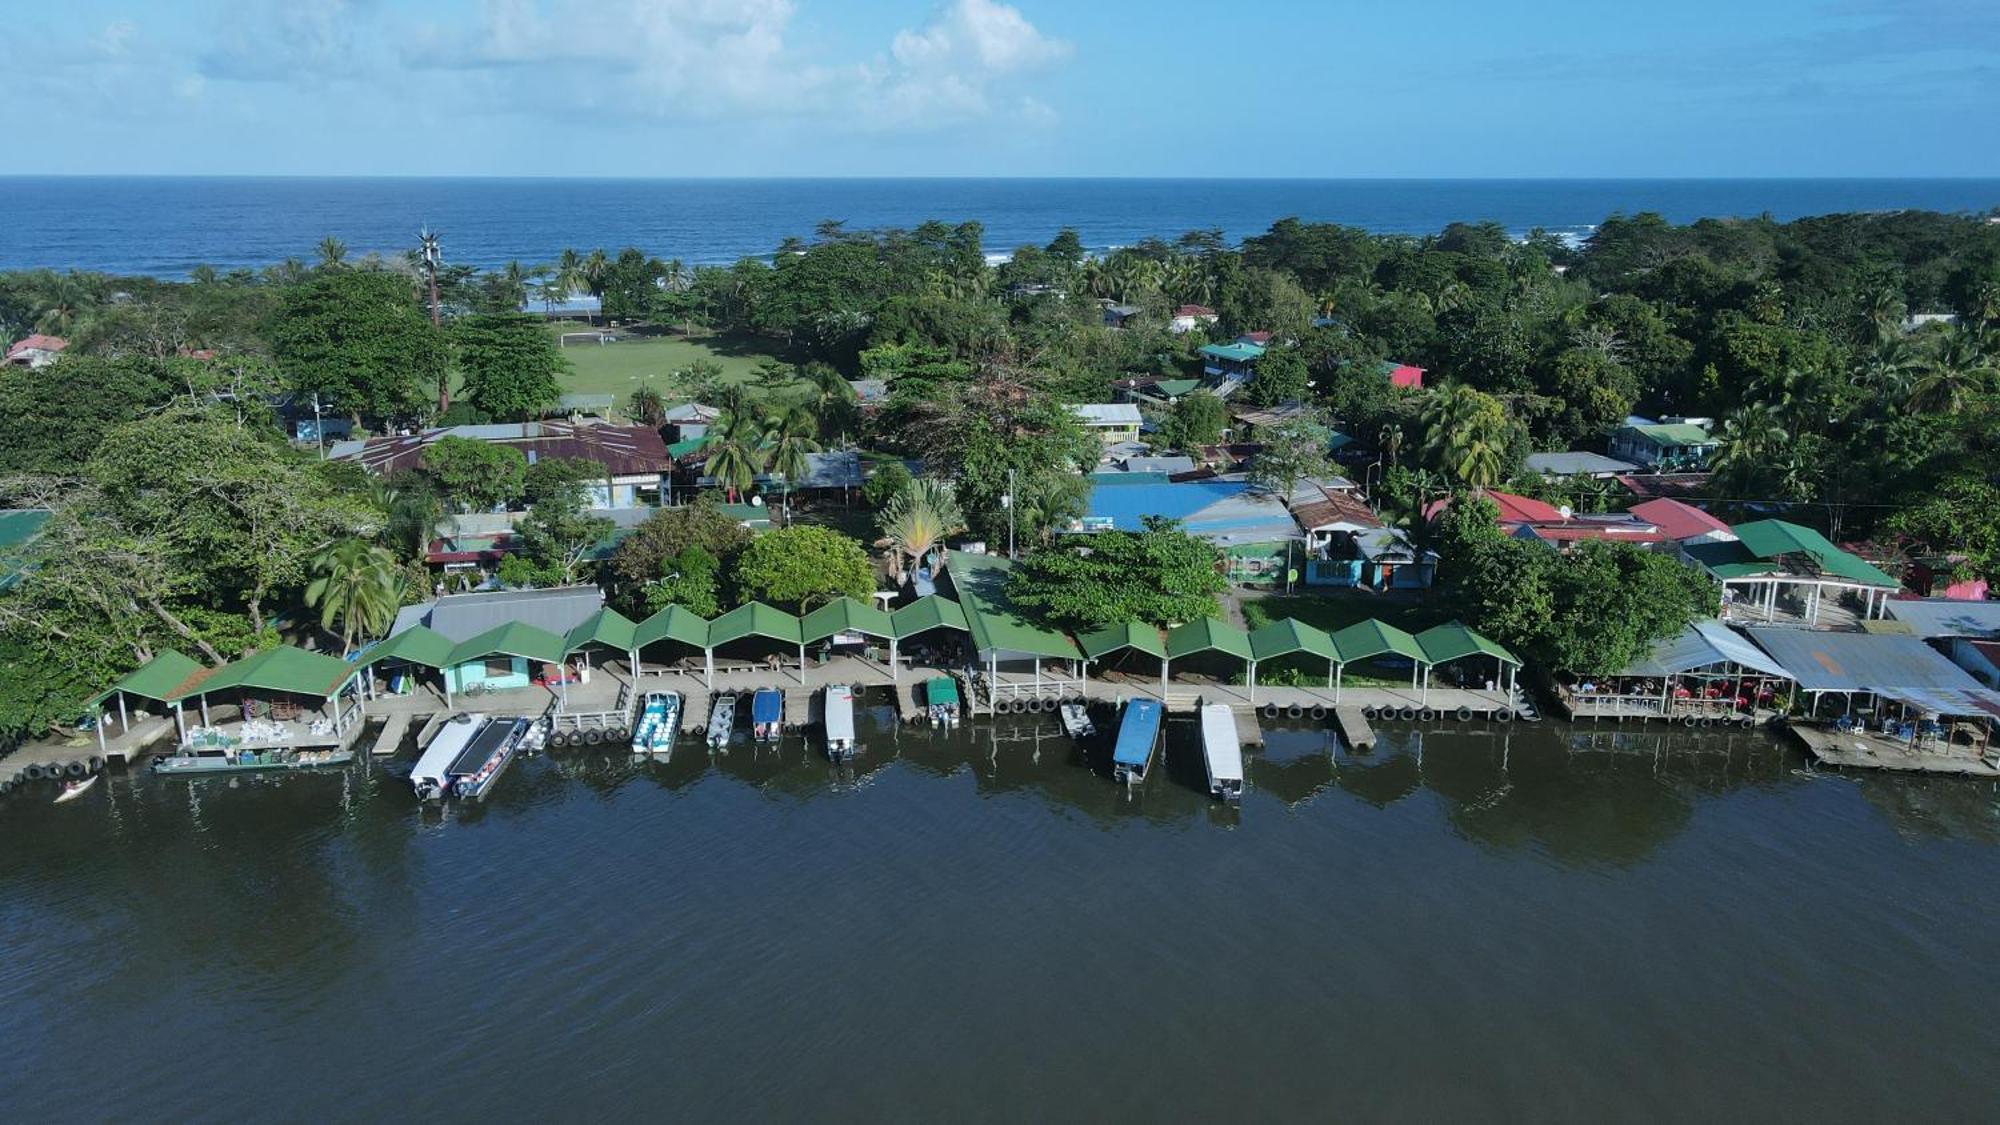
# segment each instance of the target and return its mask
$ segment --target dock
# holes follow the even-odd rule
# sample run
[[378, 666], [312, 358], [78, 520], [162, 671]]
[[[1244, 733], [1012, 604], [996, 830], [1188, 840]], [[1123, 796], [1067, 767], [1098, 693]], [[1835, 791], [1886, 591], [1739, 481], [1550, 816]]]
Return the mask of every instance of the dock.
[[692, 735], [705, 735], [707, 729], [712, 694], [698, 685], [685, 690], [680, 722], [682, 733]]
[[1335, 721], [1342, 740], [1351, 751], [1370, 751], [1376, 746], [1376, 736], [1360, 707], [1342, 706], [1334, 710]]
[[1247, 708], [1230, 708], [1234, 720], [1236, 738], [1239, 746], [1260, 747], [1264, 745], [1264, 736], [1254, 711]]
[[1864, 732], [1843, 732], [1817, 725], [1795, 724], [1787, 728], [1817, 763], [1837, 767], [1874, 769], [1896, 772], [1961, 776], [1988, 779], [2000, 779], [2000, 766], [1991, 755], [1976, 754], [1968, 747], [1927, 748], [1922, 746], [1913, 749], [1905, 740]]
[[815, 690], [804, 687], [796, 687], [784, 690], [783, 721], [786, 730], [794, 732], [801, 731], [811, 725], [813, 713]]
[[919, 685], [913, 680], [904, 680], [897, 683], [896, 690], [899, 718], [905, 724], [912, 724], [925, 721], [928, 716], [927, 708], [917, 700]]
[[408, 733], [413, 717], [410, 713], [398, 713], [389, 717], [371, 749], [371, 754], [377, 757], [392, 756], [397, 752]]

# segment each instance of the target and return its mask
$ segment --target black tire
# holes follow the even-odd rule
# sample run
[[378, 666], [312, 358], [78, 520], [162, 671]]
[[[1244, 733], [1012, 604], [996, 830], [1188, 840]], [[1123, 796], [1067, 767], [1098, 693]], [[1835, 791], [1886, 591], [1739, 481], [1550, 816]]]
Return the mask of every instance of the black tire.
[[1371, 705], [1362, 707], [1362, 715], [1365, 720], [1375, 720], [1381, 715], [1377, 708]]
[[1514, 721], [1515, 716], [1512, 710], [1503, 708], [1493, 713], [1492, 718], [1503, 723]]
[[1745, 716], [1740, 721], [1740, 726], [1744, 729], [1752, 729], [1755, 725], [1755, 718], [1750, 716]]
[[1049, 698], [1037, 697], [1035, 702], [1037, 713], [1052, 713], [1056, 708], [1055, 700]]
[[1419, 720], [1423, 722], [1433, 722], [1437, 717], [1437, 712], [1429, 708], [1424, 708], [1419, 711], [1418, 716]]
[[1692, 729], [1697, 726], [1697, 720], [1694, 716], [1690, 715], [1684, 717], [1682, 721], [1683, 726], [1687, 728]]
[[57, 767], [35, 764], [27, 767], [25, 772], [30, 780], [39, 780], [55, 776], [50, 770], [57, 770]]
[[1263, 708], [1262, 714], [1267, 718], [1278, 718], [1280, 711], [1279, 705], [1273, 703], [1267, 703]]
[[1305, 713], [1305, 709], [1302, 705], [1296, 704], [1292, 704], [1286, 708], [1286, 716], [1292, 719], [1299, 719], [1304, 717]]
[[1707, 717], [1703, 717], [1699, 719], [1698, 724], [1701, 728], [1712, 728], [1714, 724], [1714, 719]]
[[611, 736], [609, 741], [614, 741], [620, 743], [629, 743], [633, 734], [628, 728], [620, 727]]
[[1456, 711], [1456, 718], [1461, 722], [1467, 722], [1472, 720], [1474, 716], [1472, 709], [1466, 706], [1461, 706]]
[[62, 767], [64, 773], [73, 778], [81, 778], [87, 776], [90, 772], [86, 763], [82, 761], [71, 761]]
[[1327, 716], [1327, 709], [1322, 705], [1315, 704], [1311, 709], [1310, 715], [1315, 721], [1324, 720]]
[[586, 746], [596, 746], [602, 744], [605, 739], [605, 732], [597, 728], [583, 732], [583, 739]]
[[1399, 710], [1398, 717], [1405, 722], [1411, 722], [1416, 720], [1418, 716], [1417, 709], [1405, 706]]
[[88, 764], [91, 772], [96, 773], [102, 771], [107, 764], [105, 758], [94, 755], [90, 757]]

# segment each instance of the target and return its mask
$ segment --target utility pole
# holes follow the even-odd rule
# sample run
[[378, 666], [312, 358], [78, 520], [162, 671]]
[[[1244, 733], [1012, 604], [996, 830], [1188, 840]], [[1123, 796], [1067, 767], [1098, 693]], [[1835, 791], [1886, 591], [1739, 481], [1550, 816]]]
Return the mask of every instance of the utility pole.
[[1003, 499], [1003, 505], [1009, 511], [1009, 531], [1008, 554], [1010, 561], [1016, 557], [1015, 538], [1015, 470], [1010, 468], [1008, 474], [1008, 490], [1006, 495]]
[[315, 391], [313, 395], [313, 404], [315, 420], [315, 434], [321, 460], [326, 460], [326, 445], [321, 410], [320, 392]]

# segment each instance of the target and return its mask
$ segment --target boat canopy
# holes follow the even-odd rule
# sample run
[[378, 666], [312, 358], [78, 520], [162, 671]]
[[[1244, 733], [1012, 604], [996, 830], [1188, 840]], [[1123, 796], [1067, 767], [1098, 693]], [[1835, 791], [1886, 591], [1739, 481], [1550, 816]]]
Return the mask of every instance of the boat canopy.
[[754, 694], [752, 702], [752, 721], [760, 724], [780, 721], [783, 713], [783, 693], [775, 689], [760, 689]]
[[957, 704], [961, 701], [956, 681], [949, 677], [937, 677], [928, 681], [925, 686], [927, 702], [931, 705]]
[[637, 646], [635, 642], [637, 625], [614, 609], [604, 606], [569, 630], [565, 638], [566, 652], [575, 652], [594, 644], [609, 647], [621, 652], [628, 652]]
[[1152, 625], [1133, 622], [1129, 622], [1079, 637], [1078, 642], [1087, 658], [1097, 660], [1118, 650], [1129, 649], [1159, 658], [1165, 658], [1167, 651], [1159, 629]]
[[1201, 709], [1201, 727], [1208, 770], [1212, 781], [1234, 781], [1240, 783], [1243, 778], [1243, 764], [1240, 743], [1233, 712], [1225, 704], [1206, 704]]
[[752, 636], [795, 644], [802, 643], [802, 631], [799, 619], [795, 616], [760, 602], [751, 602], [716, 618], [709, 626], [708, 647], [713, 648]]
[[450, 657], [455, 646], [450, 639], [427, 626], [415, 625], [390, 637], [367, 651], [361, 661], [372, 665], [383, 661], [399, 660], [405, 663], [441, 670], [451, 665]]
[[1256, 658], [1248, 635], [1241, 629], [1215, 618], [1203, 618], [1177, 627], [1169, 631], [1166, 643], [1166, 654], [1176, 660], [1205, 651], [1219, 652], [1248, 661]]
[[1158, 735], [1162, 713], [1162, 703], [1151, 699], [1134, 699], [1127, 703], [1114, 748], [1113, 761], [1119, 765], [1141, 767], [1149, 760]]
[[410, 771], [412, 781], [419, 784], [428, 782], [433, 786], [442, 786], [450, 774], [451, 767], [486, 725], [486, 720], [471, 716], [459, 716], [446, 723], [434, 736]]
[[852, 743], [855, 734], [853, 689], [845, 685], [832, 685], [826, 689], [824, 718], [826, 735], [830, 741]]
[[671, 605], [652, 615], [635, 627], [634, 646], [643, 648], [662, 640], [669, 640], [703, 649], [709, 648], [710, 622], [683, 606]]
[[803, 618], [801, 624], [803, 642], [808, 644], [844, 633], [856, 633], [887, 640], [895, 635], [891, 615], [881, 610], [850, 597], [844, 597], [814, 610]]

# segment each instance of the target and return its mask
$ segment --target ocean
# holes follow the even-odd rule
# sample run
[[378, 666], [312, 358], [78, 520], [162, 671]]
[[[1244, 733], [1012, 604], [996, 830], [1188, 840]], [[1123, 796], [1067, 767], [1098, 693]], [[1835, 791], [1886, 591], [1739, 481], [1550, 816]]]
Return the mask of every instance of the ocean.
[[180, 278], [197, 265], [256, 268], [292, 257], [311, 260], [318, 240], [332, 234], [355, 254], [408, 250], [426, 225], [441, 235], [447, 260], [483, 267], [547, 262], [564, 250], [636, 246], [652, 255], [708, 265], [768, 254], [787, 236], [810, 238], [819, 221], [838, 218], [851, 229], [907, 228], [930, 219], [985, 223], [987, 250], [999, 254], [1026, 243], [1044, 243], [1068, 225], [1094, 250], [1217, 227], [1233, 242], [1289, 215], [1405, 235], [1435, 232], [1451, 221], [1496, 221], [1519, 235], [1537, 226], [1580, 238], [1611, 213], [1657, 211], [1676, 221], [1768, 213], [1780, 219], [1836, 212], [1911, 208], [1982, 212], [2000, 205], [2000, 180], [1427, 180], [861, 179], [663, 180], [0, 177], [0, 269], [47, 267]]

